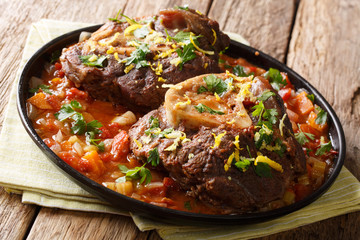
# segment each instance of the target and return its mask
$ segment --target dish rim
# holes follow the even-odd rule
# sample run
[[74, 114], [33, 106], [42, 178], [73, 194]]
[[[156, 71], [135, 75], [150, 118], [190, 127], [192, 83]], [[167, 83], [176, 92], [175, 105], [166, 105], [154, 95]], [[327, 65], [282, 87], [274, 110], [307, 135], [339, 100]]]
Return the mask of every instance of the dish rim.
[[[333, 144], [337, 149], [338, 155], [334, 160], [334, 168], [329, 177], [323, 185], [313, 193], [296, 203], [275, 210], [239, 215], [214, 215], [194, 213], [160, 207], [152, 204], [143, 202], [121, 194], [109, 189], [94, 181], [72, 168], [54, 153], [43, 141], [37, 134], [30, 120], [27, 115], [26, 106], [26, 100], [29, 95], [27, 91], [29, 76], [33, 66], [47, 54], [55, 49], [61, 49], [69, 45], [70, 41], [74, 44], [81, 32], [93, 32], [103, 25], [102, 24], [78, 29], [62, 35], [52, 40], [37, 50], [27, 62], [22, 70], [17, 88], [17, 108], [21, 121], [30, 137], [40, 149], [46, 155], [48, 160], [63, 172], [70, 179], [88, 192], [109, 203], [115, 208], [132, 212], [136, 214], [169, 223], [192, 224], [198, 225], [219, 224], [245, 224], [265, 221], [285, 215], [298, 210], [308, 205], [313, 202], [325, 193], [328, 188], [333, 184], [340, 172], [344, 162], [346, 151], [346, 146], [344, 132], [340, 122], [335, 112], [330, 105], [320, 93], [308, 82], [298, 74], [284, 64], [259, 50], [232, 40], [231, 45], [244, 51], [255, 59], [268, 62], [271, 66], [287, 73], [293, 85], [296, 86], [293, 82], [295, 76], [296, 82], [300, 81], [301, 88], [304, 88], [315, 95], [315, 102], [328, 112], [329, 119], [329, 133], [331, 128], [335, 134], [335, 139], [331, 138]], [[128, 204], [128, 206], [124, 209], [122, 204]], [[263, 67], [263, 65], [256, 63], [256, 66]]]

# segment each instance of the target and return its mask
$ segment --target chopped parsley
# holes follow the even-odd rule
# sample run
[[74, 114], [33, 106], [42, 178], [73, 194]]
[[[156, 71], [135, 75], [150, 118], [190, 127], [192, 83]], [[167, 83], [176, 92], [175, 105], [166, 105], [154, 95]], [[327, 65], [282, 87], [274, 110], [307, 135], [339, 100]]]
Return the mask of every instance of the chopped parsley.
[[254, 75], [254, 73], [250, 73], [250, 74], [245, 73], [244, 68], [243, 66], [237, 65], [234, 67], [233, 68], [233, 72], [236, 76], [241, 77], [247, 77], [251, 75]]
[[320, 144], [320, 148], [318, 148], [315, 154], [317, 156], [321, 156], [327, 152], [329, 152], [331, 150], [332, 146], [331, 141], [327, 142], [329, 143], [324, 143]]
[[317, 106], [316, 109], [318, 111], [317, 116], [316, 120], [315, 118], [315, 123], [321, 125], [325, 124], [327, 120], [327, 112], [324, 111], [321, 107]]
[[300, 125], [298, 125], [299, 131], [301, 132], [295, 133], [295, 136], [296, 140], [301, 144], [299, 145], [303, 145], [308, 142], [309, 142], [309, 138], [310, 140], [314, 140], [314, 135], [310, 133], [303, 132], [300, 127]]
[[270, 91], [265, 91], [261, 96], [256, 99], [260, 101], [265, 101], [271, 97], [272, 96], [276, 96], [276, 94], [274, 92]]
[[150, 135], [154, 134], [153, 131], [154, 129], [158, 129], [160, 125], [159, 124], [159, 119], [156, 117], [151, 116], [149, 119], [149, 125], [150, 125], [148, 129], [146, 131], [145, 129], [145, 133], [146, 135]]
[[258, 116], [259, 118], [258, 125], [261, 125], [262, 121], [262, 119], [265, 119], [269, 121], [270, 123], [275, 124], [276, 124], [277, 120], [276, 116], [277, 118], [278, 113], [276, 109], [266, 109], [263, 103], [263, 101], [261, 101], [256, 105], [251, 108], [255, 111], [252, 112], [252, 116]]
[[259, 131], [255, 133], [255, 138], [254, 136], [255, 144], [256, 148], [259, 149], [264, 145], [268, 145], [272, 143], [273, 139], [273, 130], [272, 126], [269, 121], [264, 121]]
[[310, 101], [314, 102], [315, 98], [314, 94], [307, 94], [307, 96], [306, 96]]
[[212, 74], [203, 78], [204, 82], [205, 82], [207, 87], [202, 86], [200, 87], [199, 88], [197, 92], [200, 93], [205, 92], [209, 92], [216, 93], [220, 95], [228, 89], [228, 84], [220, 78], [216, 77], [216, 76]]
[[260, 162], [259, 161], [255, 167], [254, 165], [255, 172], [258, 176], [263, 177], [272, 177], [271, 171], [271, 167], [266, 163]]
[[275, 90], [279, 91], [281, 87], [287, 85], [286, 79], [282, 76], [279, 70], [272, 68], [270, 68], [265, 74], [265, 76], [270, 82], [272, 86]]
[[118, 18], [120, 14], [121, 17], [124, 17], [129, 24], [139, 24], [138, 22], [131, 18], [121, 13], [121, 9], [120, 9], [117, 14], [115, 18], [107, 18], [111, 21], [117, 22], [118, 23], [122, 23], [126, 21]]
[[147, 25], [145, 25], [133, 31], [133, 35], [137, 38], [144, 38], [150, 33], [149, 29]]
[[181, 61], [180, 61], [179, 65], [179, 69], [182, 70], [184, 63], [189, 61], [197, 57], [194, 51], [195, 49], [195, 47], [191, 43], [184, 46], [183, 50], [179, 49], [181, 48], [176, 49], [176, 51]]
[[40, 88], [43, 92], [44, 92], [48, 94], [52, 95], [52, 94], [49, 89], [50, 89], [50, 86], [43, 84], [41, 84], [35, 88], [31, 89], [29, 89], [30, 94], [31, 93], [35, 93], [39, 91]]
[[53, 52], [52, 53], [50, 59], [50, 63], [52, 64], [56, 62], [59, 58], [61, 55], [61, 50], [57, 49], [59, 50], [57, 50]]
[[225, 115], [224, 114], [224, 112], [215, 110], [201, 103], [200, 103], [197, 105], [193, 107], [200, 113], [207, 112], [211, 114]]
[[130, 57], [123, 59], [122, 61], [126, 62], [125, 65], [127, 66], [131, 64], [135, 64], [135, 67], [138, 69], [142, 67], [146, 67], [149, 66], [148, 60], [147, 62], [146, 59], [147, 54], [151, 52], [149, 48], [149, 45], [145, 43], [139, 43], [139, 46], [137, 46], [136, 50], [131, 53]]
[[185, 201], [184, 204], [184, 208], [190, 211], [191, 210], [192, 210], [191, 204], [190, 201]]
[[96, 139], [94, 135], [99, 134], [102, 132], [99, 128], [101, 128], [102, 124], [96, 120], [91, 121], [87, 124], [82, 114], [76, 111], [75, 109], [80, 109], [82, 108], [81, 104], [77, 101], [73, 100], [68, 104], [64, 104], [58, 112], [54, 114], [56, 118], [60, 121], [71, 120], [72, 122], [71, 133], [79, 135], [85, 134], [87, 143], [94, 145], [98, 147], [100, 151], [104, 151], [104, 142], [98, 142], [102, 139]]
[[144, 165], [140, 167], [136, 167], [132, 169], [128, 169], [125, 165], [118, 165], [119, 169], [125, 174], [127, 174], [125, 176], [117, 179], [116, 182], [124, 182], [124, 180], [135, 180], [140, 179], [140, 184], [144, 183], [147, 184], [151, 182], [152, 177], [151, 173], [149, 169], [145, 168], [145, 163]]
[[176, 6], [173, 8], [177, 9], [184, 10], [188, 11], [189, 9], [188, 5], [186, 4], [183, 6]]
[[149, 157], [147, 159], [147, 163], [152, 163], [150, 164], [154, 167], [158, 165], [160, 160], [159, 157], [159, 153], [157, 147], [149, 151]]
[[94, 55], [91, 55], [79, 56], [79, 58], [84, 65], [92, 67], [96, 67], [100, 68], [104, 67], [104, 63], [107, 58], [105, 55], [99, 57], [93, 54]]
[[243, 171], [244, 172], [248, 169], [250, 165], [254, 160], [255, 159], [251, 158], [240, 157], [240, 160], [234, 163], [234, 164], [238, 169]]

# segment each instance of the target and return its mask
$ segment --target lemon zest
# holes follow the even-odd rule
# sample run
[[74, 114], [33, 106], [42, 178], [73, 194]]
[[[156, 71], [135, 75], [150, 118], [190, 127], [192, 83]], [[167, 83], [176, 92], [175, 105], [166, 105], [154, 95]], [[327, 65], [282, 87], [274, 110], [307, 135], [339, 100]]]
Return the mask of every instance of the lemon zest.
[[134, 30], [138, 29], [144, 26], [140, 25], [141, 24], [134, 24], [132, 25], [131, 25], [124, 30], [124, 35], [126, 36], [130, 36]]
[[256, 167], [258, 163], [261, 162], [266, 163], [272, 168], [277, 171], [281, 172], [282, 173], [284, 171], [281, 165], [278, 163], [272, 160], [265, 156], [259, 155], [261, 156], [257, 156], [257, 158], [255, 160], [254, 164]]
[[192, 35], [195, 35], [192, 33], [190, 33], [190, 38], [189, 36], [190, 41], [194, 46], [197, 50], [205, 54], [212, 55], [214, 55], [214, 51], [207, 51], [202, 49], [196, 45], [192, 37]]
[[137, 144], [139, 151], [142, 147], [142, 145], [138, 140], [134, 139], [134, 142]]
[[218, 135], [217, 135], [213, 133], [211, 134], [213, 135], [215, 140], [214, 145], [215, 146], [211, 146], [212, 149], [216, 147], [219, 147], [221, 143], [221, 139], [226, 133], [226, 131], [224, 131], [224, 132]]
[[214, 46], [217, 40], [217, 35], [215, 30], [213, 29], [211, 29], [213, 33], [214, 40], [211, 45]]

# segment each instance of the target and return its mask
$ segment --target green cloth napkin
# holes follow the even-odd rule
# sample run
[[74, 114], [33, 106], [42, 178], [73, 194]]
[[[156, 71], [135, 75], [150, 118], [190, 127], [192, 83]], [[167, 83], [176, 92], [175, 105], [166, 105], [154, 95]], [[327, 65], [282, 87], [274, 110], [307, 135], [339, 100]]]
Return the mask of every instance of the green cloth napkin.
[[[0, 138], [0, 185], [10, 192], [22, 194], [22, 202], [36, 204], [42, 206], [84, 211], [101, 212], [125, 215], [130, 213], [115, 209], [86, 192], [66, 177], [54, 166], [50, 162], [31, 140], [21, 124], [16, 108], [16, 84], [14, 84], [10, 97]], [[360, 210], [360, 182], [344, 167], [339, 176], [332, 187], [319, 199], [303, 209], [280, 218], [257, 224], [243, 225], [200, 227], [171, 225], [137, 216], [131, 215], [135, 223], [141, 231], [156, 229], [163, 239], [246, 239], [264, 236], [287, 230], [335, 216]], [[14, 82], [17, 83], [20, 72], [26, 62], [34, 52], [47, 42], [56, 37], [69, 31], [91, 25], [83, 23], [64, 22], [44, 19], [32, 25], [24, 50], [19, 71]], [[236, 40], [244, 41], [239, 35], [231, 34]]]

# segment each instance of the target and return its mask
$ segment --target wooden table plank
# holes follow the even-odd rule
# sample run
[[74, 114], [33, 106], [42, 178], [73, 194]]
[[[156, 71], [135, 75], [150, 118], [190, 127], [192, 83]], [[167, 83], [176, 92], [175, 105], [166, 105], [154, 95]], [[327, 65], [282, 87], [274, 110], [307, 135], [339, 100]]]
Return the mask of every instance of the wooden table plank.
[[149, 232], [140, 232], [134, 224], [131, 218], [117, 215], [97, 213], [80, 212], [46, 208], [42, 208], [32, 227], [27, 239], [29, 240], [36, 239], [40, 239], [44, 240], [49, 239], [79, 239], [77, 240], [86, 239], [105, 239], [109, 240], [114, 239], [121, 239], [128, 240], [135, 239], [144, 240], [148, 238]]
[[255, 1], [251, 0], [244, 0], [240, 1], [234, 0], [228, 1], [214, 0], [209, 13], [210, 17], [217, 20], [223, 30], [241, 34], [245, 39], [249, 41], [251, 46], [256, 48], [276, 58], [281, 61], [284, 61], [294, 15], [295, 5], [295, 1], [281, 0], [276, 1], [260, 0]]
[[[344, 165], [360, 180], [360, 143], [359, 139], [360, 131], [360, 78], [360, 57], [360, 2], [356, 0], [342, 1], [330, 0], [307, 0], [300, 3], [290, 45], [287, 64], [315, 86], [334, 108], [344, 128], [347, 146], [347, 156]], [[291, 231], [281, 235], [290, 238], [305, 232], [315, 239], [324, 239], [332, 237], [332, 239], [358, 239], [360, 231], [360, 212], [358, 212], [329, 219], [300, 228], [296, 231]]]
[[21, 196], [14, 194], [7, 194], [1, 186], [0, 189], [0, 239], [23, 239], [27, 231], [33, 220], [36, 216], [37, 211], [39, 207], [31, 205], [27, 205], [21, 204]]

